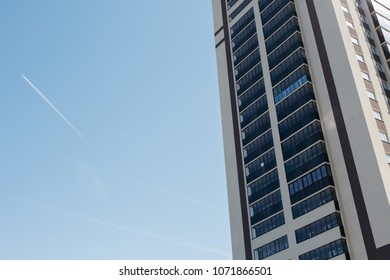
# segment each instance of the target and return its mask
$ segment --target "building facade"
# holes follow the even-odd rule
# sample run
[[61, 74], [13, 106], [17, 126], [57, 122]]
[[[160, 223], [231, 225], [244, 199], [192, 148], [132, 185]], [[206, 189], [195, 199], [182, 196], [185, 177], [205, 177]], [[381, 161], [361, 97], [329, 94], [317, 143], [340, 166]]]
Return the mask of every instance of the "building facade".
[[212, 0], [225, 155], [233, 255], [237, 259], [390, 259], [390, 112], [390, 0]]

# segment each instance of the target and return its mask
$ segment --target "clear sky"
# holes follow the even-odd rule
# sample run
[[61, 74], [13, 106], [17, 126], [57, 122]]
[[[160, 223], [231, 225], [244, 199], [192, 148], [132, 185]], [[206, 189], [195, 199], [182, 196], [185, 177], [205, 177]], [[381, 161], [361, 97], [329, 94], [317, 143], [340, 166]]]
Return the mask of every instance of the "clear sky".
[[[0, 4], [0, 133], [0, 259], [230, 259], [231, 252], [216, 63], [214, 44], [211, 0], [138, 1], [134, 0], [11, 0]], [[48, 98], [47, 103], [38, 91]]]

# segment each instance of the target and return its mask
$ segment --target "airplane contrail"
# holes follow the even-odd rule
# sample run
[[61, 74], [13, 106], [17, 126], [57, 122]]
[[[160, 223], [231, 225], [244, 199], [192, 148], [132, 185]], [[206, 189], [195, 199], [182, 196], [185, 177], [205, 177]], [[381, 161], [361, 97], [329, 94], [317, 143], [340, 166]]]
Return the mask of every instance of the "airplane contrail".
[[84, 136], [81, 133], [56, 107], [37, 87], [22, 73], [21, 74], [21, 75], [25, 81], [29, 84], [40, 97], [54, 110], [76, 133], [78, 135], [87, 143], [89, 143], [88, 142]]
[[0, 193], [0, 198], [3, 197], [16, 202], [28, 205], [64, 215], [100, 225], [103, 226], [131, 233], [132, 234], [153, 239], [158, 240], [175, 245], [192, 249], [217, 255], [222, 256], [226, 258], [231, 258], [231, 254], [216, 248], [206, 246], [178, 240], [153, 233], [142, 231], [134, 228], [113, 223], [102, 220], [95, 218], [86, 216], [55, 208], [22, 198], [9, 195], [8, 194]]

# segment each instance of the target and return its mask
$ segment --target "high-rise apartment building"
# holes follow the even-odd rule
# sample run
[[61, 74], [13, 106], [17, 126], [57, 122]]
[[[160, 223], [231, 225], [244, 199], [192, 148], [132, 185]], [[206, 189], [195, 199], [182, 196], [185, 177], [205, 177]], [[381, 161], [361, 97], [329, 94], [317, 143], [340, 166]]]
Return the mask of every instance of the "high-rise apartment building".
[[219, 79], [233, 253], [234, 259], [390, 259], [390, 83], [390, 0], [212, 0]]

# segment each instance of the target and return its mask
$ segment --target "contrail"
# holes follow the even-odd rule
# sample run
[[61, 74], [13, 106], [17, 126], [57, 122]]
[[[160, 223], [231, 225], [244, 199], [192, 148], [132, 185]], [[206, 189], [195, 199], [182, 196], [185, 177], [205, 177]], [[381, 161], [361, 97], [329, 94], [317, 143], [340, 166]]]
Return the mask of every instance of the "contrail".
[[112, 223], [102, 220], [91, 217], [85, 216], [59, 209], [48, 206], [32, 201], [22, 198], [0, 193], [0, 198], [3, 197], [16, 202], [50, 211], [89, 222], [101, 225], [106, 227], [128, 232], [135, 235], [146, 237], [161, 241], [175, 245], [188, 248], [221, 256], [226, 258], [230, 258], [232, 257], [230, 253], [214, 248], [206, 246], [191, 243], [184, 241], [177, 240], [172, 238], [161, 236], [154, 233], [145, 232], [140, 230], [135, 229], [131, 227], [121, 225]]
[[88, 143], [86, 139], [77, 129], [66, 117], [62, 114], [48, 98], [22, 73], [21, 74], [21, 75], [24, 79], [34, 90], [55, 112], [74, 130], [86, 143]]

